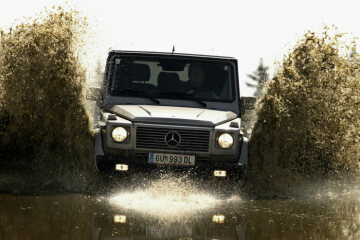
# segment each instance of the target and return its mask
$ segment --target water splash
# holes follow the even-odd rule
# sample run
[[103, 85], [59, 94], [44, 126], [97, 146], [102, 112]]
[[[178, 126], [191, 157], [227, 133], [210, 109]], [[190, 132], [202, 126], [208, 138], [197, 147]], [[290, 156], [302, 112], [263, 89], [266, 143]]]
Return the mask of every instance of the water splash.
[[201, 212], [207, 211], [221, 204], [241, 201], [240, 196], [233, 196], [227, 199], [222, 199], [219, 195], [215, 195], [208, 192], [197, 186], [196, 182], [189, 179], [187, 177], [177, 178], [167, 176], [161, 179], [153, 181], [148, 187], [144, 187], [138, 188], [132, 191], [124, 191], [114, 194], [108, 198], [111, 205], [125, 209], [130, 209], [145, 215], [150, 215], [162, 219], [177, 219], [192, 218]]
[[250, 142], [250, 168], [248, 178], [258, 193], [266, 195], [298, 194], [304, 191], [303, 186], [311, 186], [318, 179], [336, 179], [343, 175], [357, 176], [359, 172], [360, 146], [360, 113], [359, 109], [360, 99], [360, 62], [357, 53], [346, 54], [346, 50], [355, 49], [355, 44], [348, 45], [342, 40], [342, 34], [329, 35], [327, 27], [321, 35], [309, 32], [285, 58], [275, 77], [268, 83], [266, 95], [258, 101], [258, 118], [253, 130]]

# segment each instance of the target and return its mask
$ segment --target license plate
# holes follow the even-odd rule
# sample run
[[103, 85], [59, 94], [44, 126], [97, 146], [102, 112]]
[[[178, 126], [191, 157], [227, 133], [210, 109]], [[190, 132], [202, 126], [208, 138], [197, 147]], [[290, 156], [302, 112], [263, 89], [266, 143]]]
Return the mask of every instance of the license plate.
[[170, 154], [164, 153], [149, 153], [149, 156], [148, 163], [155, 164], [177, 165], [180, 166], [194, 166], [195, 164], [195, 156], [193, 155]]

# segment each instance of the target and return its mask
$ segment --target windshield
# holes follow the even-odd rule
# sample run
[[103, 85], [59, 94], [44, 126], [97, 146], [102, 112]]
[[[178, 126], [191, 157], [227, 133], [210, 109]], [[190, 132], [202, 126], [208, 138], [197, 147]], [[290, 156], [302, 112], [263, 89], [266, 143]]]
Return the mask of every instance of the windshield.
[[231, 102], [235, 99], [233, 69], [231, 64], [227, 62], [201, 61], [181, 59], [172, 59], [166, 58], [162, 59], [134, 58], [125, 58], [115, 57], [111, 60], [109, 72], [109, 86], [108, 84], [109, 93], [113, 96], [142, 97], [146, 97], [154, 99], [160, 98], [181, 99], [192, 99], [200, 101], [208, 101]]

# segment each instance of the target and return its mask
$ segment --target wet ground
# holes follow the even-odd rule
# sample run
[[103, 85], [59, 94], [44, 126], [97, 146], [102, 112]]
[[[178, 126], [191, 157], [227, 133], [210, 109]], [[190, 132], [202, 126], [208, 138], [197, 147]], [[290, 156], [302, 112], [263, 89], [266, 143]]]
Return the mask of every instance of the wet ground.
[[181, 239], [360, 239], [360, 194], [355, 188], [336, 192], [326, 190], [312, 196], [281, 200], [253, 200], [239, 192], [224, 192], [220, 195], [211, 190], [212, 183], [206, 190], [201, 188], [191, 180], [169, 177], [134, 185], [115, 184], [109, 189], [100, 194], [87, 195], [81, 194], [62, 194], [22, 196], [8, 195], [0, 195], [0, 239]]

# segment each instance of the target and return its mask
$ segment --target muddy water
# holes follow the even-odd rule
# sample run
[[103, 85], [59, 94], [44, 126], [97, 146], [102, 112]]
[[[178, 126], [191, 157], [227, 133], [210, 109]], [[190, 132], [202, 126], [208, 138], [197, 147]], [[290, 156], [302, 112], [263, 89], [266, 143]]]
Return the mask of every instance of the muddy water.
[[0, 239], [152, 239], [178, 239], [182, 238], [193, 239], [360, 239], [360, 192], [354, 188], [336, 192], [327, 191], [320, 191], [315, 195], [299, 198], [283, 200], [253, 200], [246, 197], [241, 193], [234, 195], [226, 194], [220, 196], [212, 192], [202, 190], [185, 183], [177, 183], [173, 181], [163, 180], [144, 185], [140, 188], [130, 188], [121, 186], [121, 190], [114, 190], [109, 193], [99, 195], [65, 194], [24, 196], [0, 195]]

